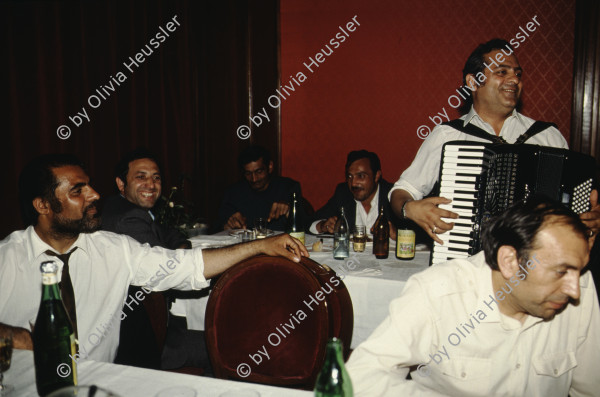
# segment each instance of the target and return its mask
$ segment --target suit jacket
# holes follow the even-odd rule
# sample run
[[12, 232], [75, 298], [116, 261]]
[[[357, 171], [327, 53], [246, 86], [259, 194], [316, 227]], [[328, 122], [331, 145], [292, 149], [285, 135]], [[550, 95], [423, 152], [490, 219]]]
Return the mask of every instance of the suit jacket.
[[[108, 198], [104, 204], [102, 216], [102, 229], [113, 232], [130, 236], [139, 242], [171, 249], [177, 248], [184, 244], [191, 244], [176, 230], [167, 228], [155, 222], [147, 211], [130, 202], [121, 195], [117, 195]], [[161, 359], [161, 352], [153, 330], [149, 315], [156, 308], [152, 307], [148, 296], [141, 305], [133, 306], [126, 318], [121, 321], [120, 340], [115, 363], [155, 369], [160, 369]], [[128, 296], [134, 296], [142, 288], [135, 286], [129, 286]], [[164, 299], [162, 294], [154, 299]]]
[[141, 243], [148, 243], [152, 246], [158, 246], [171, 249], [175, 249], [179, 247], [183, 244], [188, 245], [189, 243], [181, 233], [174, 229], [168, 228], [161, 225], [154, 221], [147, 210], [141, 208], [130, 202], [121, 195], [116, 195], [108, 198], [104, 204], [102, 216], [102, 229], [113, 232], [127, 235], [132, 237]]
[[[306, 231], [308, 231], [312, 223], [317, 220], [324, 219], [339, 215], [339, 210], [342, 205], [344, 208], [346, 217], [350, 230], [355, 225], [356, 219], [356, 202], [346, 182], [337, 185], [333, 197], [321, 208], [312, 216], [306, 227]], [[379, 196], [378, 209], [382, 204], [384, 207], [384, 213], [387, 219], [393, 223], [397, 228], [400, 223], [400, 219], [394, 215], [387, 197], [389, 192], [394, 185], [382, 178], [379, 180]]]

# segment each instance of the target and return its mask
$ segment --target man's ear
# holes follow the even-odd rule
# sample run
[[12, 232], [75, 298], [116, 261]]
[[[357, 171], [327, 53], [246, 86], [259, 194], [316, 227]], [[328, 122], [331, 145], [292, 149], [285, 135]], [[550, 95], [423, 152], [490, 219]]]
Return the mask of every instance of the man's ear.
[[271, 174], [273, 172], [274, 164], [272, 160], [269, 162], [268, 169], [268, 173]]
[[514, 247], [507, 245], [502, 245], [498, 250], [497, 257], [497, 261], [499, 270], [504, 278], [508, 279], [516, 274], [519, 269], [519, 263], [516, 249]]
[[380, 170], [376, 172], [375, 177], [375, 183], [378, 183], [380, 179], [382, 174], [381, 171], [382, 170]]
[[48, 215], [50, 211], [50, 207], [49, 202], [39, 197], [36, 197], [32, 202], [33, 206], [40, 215]]
[[473, 74], [468, 74], [465, 79], [466, 83], [471, 91], [477, 91], [478, 88], [480, 83], [478, 82]]
[[119, 177], [116, 177], [115, 179], [118, 189], [121, 193], [122, 194], [124, 194], [124, 190], [125, 184]]

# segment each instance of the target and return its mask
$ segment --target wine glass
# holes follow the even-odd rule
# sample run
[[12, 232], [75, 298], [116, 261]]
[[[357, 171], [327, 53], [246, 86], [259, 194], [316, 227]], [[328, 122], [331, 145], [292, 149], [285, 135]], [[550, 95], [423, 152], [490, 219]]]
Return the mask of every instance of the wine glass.
[[9, 330], [7, 334], [0, 334], [0, 395], [5, 395], [13, 389], [11, 386], [5, 385], [3, 383], [3, 373], [9, 369], [11, 362], [12, 353], [13, 349], [13, 338], [12, 331]]

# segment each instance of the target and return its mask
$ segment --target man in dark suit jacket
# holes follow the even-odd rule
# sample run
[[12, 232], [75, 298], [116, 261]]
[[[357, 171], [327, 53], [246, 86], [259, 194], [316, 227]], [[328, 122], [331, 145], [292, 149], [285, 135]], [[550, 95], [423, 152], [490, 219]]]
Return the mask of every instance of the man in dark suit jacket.
[[396, 230], [399, 224], [399, 220], [392, 211], [387, 196], [393, 185], [382, 178], [381, 165], [377, 154], [363, 150], [353, 151], [348, 154], [345, 168], [346, 172], [346, 182], [337, 185], [334, 195], [322, 208], [315, 212], [308, 225], [309, 231], [313, 233], [332, 233], [341, 207], [343, 205], [350, 229], [357, 224], [364, 224], [369, 232], [378, 217], [380, 205], [384, 207], [384, 213], [390, 225], [390, 235], [391, 239], [396, 239]]
[[[116, 183], [120, 194], [108, 198], [104, 204], [102, 218], [102, 229], [130, 236], [142, 243], [171, 249], [184, 248], [192, 248], [190, 243], [179, 231], [159, 225], [151, 211], [161, 194], [161, 176], [158, 161], [151, 153], [143, 149], [136, 149], [125, 156], [116, 167], [115, 172]], [[164, 307], [167, 316], [163, 294], [152, 294], [143, 301], [143, 305], [131, 305], [132, 310], [121, 323], [120, 342], [115, 363], [158, 369], [161, 368], [161, 353], [152, 328], [150, 317], [154, 309]], [[129, 295], [133, 297], [140, 287], [130, 286]], [[185, 317], [179, 327], [185, 329]]]

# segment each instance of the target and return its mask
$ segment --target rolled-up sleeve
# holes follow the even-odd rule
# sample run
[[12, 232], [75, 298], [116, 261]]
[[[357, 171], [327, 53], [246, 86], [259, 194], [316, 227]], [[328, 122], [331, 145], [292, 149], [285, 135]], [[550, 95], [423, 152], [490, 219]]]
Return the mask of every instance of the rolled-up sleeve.
[[201, 248], [171, 250], [156, 246], [151, 248], [148, 244], [140, 244], [131, 238], [124, 243], [129, 246], [124, 250], [125, 254], [130, 256], [127, 261], [131, 265], [133, 277], [132, 278], [131, 285], [141, 286], [154, 291], [163, 291], [168, 289], [189, 290], [197, 290], [208, 287], [209, 284], [204, 276], [204, 262]]

